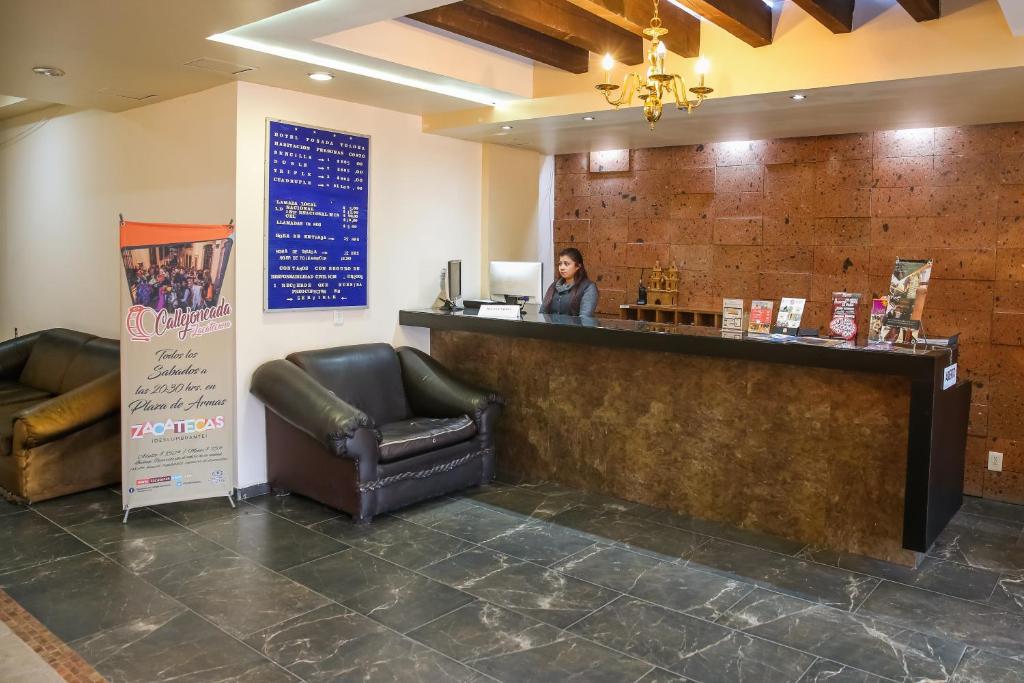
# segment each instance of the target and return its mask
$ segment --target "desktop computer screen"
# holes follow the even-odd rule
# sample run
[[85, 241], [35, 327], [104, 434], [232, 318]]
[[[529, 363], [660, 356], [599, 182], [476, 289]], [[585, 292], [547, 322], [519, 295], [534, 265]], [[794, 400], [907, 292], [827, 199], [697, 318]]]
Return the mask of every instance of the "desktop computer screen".
[[449, 260], [447, 268], [447, 273], [446, 290], [447, 298], [452, 304], [456, 304], [462, 297], [461, 270], [461, 260]]
[[490, 294], [492, 299], [503, 297], [529, 297], [530, 302], [537, 303], [542, 301], [544, 296], [543, 269], [543, 263], [537, 262], [490, 261], [489, 266], [489, 278]]

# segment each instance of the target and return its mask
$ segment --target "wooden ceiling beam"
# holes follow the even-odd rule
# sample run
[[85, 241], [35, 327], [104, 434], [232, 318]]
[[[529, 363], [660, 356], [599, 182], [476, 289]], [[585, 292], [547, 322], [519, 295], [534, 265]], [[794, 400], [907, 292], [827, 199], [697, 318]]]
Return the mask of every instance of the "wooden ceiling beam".
[[[643, 36], [643, 30], [649, 26], [653, 11], [652, 0], [567, 0], [572, 4], [607, 21], [615, 24], [637, 36]], [[676, 6], [668, 2], [661, 2], [659, 9], [663, 27], [669, 31], [664, 40], [666, 47], [676, 54], [686, 57], [697, 57], [700, 52], [700, 21]]]
[[793, 0], [796, 4], [835, 34], [852, 32], [853, 22], [854, 0]]
[[940, 18], [941, 14], [941, 0], [898, 0], [903, 7], [916, 21], [921, 22]]
[[464, 4], [597, 54], [610, 54], [618, 62], [629, 65], [641, 64], [645, 59], [643, 41], [630, 32], [591, 13], [585, 11], [565, 0], [464, 0]]
[[589, 50], [580, 48], [461, 3], [455, 3], [408, 15], [410, 19], [484, 43], [575, 74], [587, 73], [589, 66]]
[[[677, 0], [680, 4], [684, 5], [699, 15], [754, 47], [761, 47], [771, 44], [773, 23], [772, 16], [772, 9], [761, 0]], [[662, 6], [668, 3], [663, 2]]]

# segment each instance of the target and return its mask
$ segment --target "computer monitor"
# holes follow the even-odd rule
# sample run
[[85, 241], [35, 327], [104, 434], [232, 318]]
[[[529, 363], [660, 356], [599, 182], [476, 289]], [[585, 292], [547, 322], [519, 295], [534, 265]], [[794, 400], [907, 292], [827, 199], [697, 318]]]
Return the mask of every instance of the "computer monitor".
[[461, 271], [461, 260], [449, 260], [447, 270], [447, 288], [448, 298], [451, 302], [455, 303], [462, 298]]
[[491, 261], [489, 265], [489, 281], [491, 298], [503, 297], [507, 300], [520, 300], [527, 296], [531, 302], [538, 303], [543, 300], [544, 293], [543, 272], [543, 263], [536, 262]]

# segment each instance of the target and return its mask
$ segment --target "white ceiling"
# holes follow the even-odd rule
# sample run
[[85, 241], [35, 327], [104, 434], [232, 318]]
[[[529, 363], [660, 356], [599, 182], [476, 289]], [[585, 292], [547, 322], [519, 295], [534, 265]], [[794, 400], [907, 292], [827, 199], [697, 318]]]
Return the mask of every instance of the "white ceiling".
[[1024, 36], [1024, 0], [998, 0], [1002, 8], [1005, 17], [1013, 35], [1018, 36]]
[[[667, 107], [655, 130], [649, 130], [639, 107], [616, 110], [606, 106], [595, 91], [594, 111], [508, 122], [514, 129], [504, 132], [496, 122], [431, 131], [463, 139], [514, 146], [551, 154], [612, 149], [638, 148], [737, 140], [747, 140], [1024, 120], [1024, 67], [902, 80], [885, 81], [803, 91], [808, 99], [794, 102], [785, 92], [709, 99], [690, 114]], [[582, 117], [589, 114], [596, 120], [584, 121]]]

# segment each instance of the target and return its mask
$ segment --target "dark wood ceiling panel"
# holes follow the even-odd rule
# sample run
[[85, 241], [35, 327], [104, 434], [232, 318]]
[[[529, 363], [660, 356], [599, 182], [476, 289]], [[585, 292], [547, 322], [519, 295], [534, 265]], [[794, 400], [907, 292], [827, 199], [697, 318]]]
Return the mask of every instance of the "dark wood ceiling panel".
[[597, 54], [611, 54], [616, 61], [629, 65], [637, 65], [645, 60], [643, 41], [632, 33], [587, 11], [581, 9], [566, 0], [463, 0], [465, 4], [552, 37]]
[[796, 4], [834, 33], [848, 33], [852, 31], [854, 4], [854, 0], [792, 0]]
[[[648, 27], [653, 13], [653, 2], [649, 0], [567, 0], [578, 7], [617, 25], [639, 36], [643, 35], [642, 30]], [[700, 47], [700, 24], [699, 20], [671, 3], [661, 1], [659, 10], [663, 25], [669, 32], [664, 41], [667, 48], [676, 54], [686, 57], [694, 57], [699, 55]]]
[[411, 19], [473, 39], [576, 74], [588, 72], [589, 52], [585, 48], [580, 48], [480, 10], [462, 3], [456, 3], [409, 15]]
[[772, 9], [761, 0], [678, 0], [680, 4], [687, 6], [696, 13], [754, 47], [762, 47], [772, 43]]
[[918, 22], [926, 21], [936, 19], [941, 16], [941, 0], [898, 0], [907, 12]]

